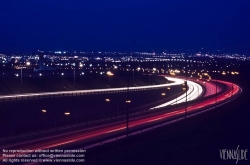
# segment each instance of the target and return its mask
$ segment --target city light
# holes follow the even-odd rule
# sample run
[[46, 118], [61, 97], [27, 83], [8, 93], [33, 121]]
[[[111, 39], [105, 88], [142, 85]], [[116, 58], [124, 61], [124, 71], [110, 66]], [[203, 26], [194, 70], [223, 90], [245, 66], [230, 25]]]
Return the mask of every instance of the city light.
[[175, 69], [177, 70], [173, 71], [176, 73], [180, 73], [180, 70]]
[[111, 72], [109, 71], [108, 70], [107, 75], [111, 76], [115, 75]]

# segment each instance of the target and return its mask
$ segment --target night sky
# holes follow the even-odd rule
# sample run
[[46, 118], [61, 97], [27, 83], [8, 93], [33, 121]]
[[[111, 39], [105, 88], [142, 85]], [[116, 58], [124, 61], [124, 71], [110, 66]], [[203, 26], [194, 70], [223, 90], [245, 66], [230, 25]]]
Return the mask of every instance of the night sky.
[[207, 47], [214, 49], [221, 48], [232, 50], [245, 50], [250, 51], [250, 0], [81, 0], [0, 0], [0, 51], [13, 51], [44, 50], [67, 50], [90, 51], [145, 51], [169, 49], [185, 49]]

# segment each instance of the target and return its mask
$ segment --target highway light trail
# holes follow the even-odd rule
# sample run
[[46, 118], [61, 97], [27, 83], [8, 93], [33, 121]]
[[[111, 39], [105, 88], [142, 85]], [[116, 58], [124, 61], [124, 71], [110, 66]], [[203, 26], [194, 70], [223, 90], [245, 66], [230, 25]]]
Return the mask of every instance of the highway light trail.
[[[34, 139], [27, 141], [21, 141], [13, 143], [5, 144], [2, 146], [0, 148], [11, 149], [9, 148], [19, 149], [17, 148], [40, 149], [44, 149], [53, 148], [76, 142], [80, 142], [84, 143], [92, 139], [107, 137], [111, 135], [115, 135], [116, 133], [120, 133], [126, 129], [126, 123], [124, 118], [119, 121], [115, 121], [104, 124], [101, 124], [97, 126], [92, 126], [88, 128], [76, 130], [71, 130], [65, 133], [61, 133], [52, 135], [49, 135], [39, 139]], [[237, 85], [229, 82], [223, 81], [218, 81], [216, 82], [226, 85], [226, 89], [224, 92], [220, 93], [215, 97], [208, 98], [206, 97], [201, 101], [193, 103], [187, 107], [187, 115], [200, 111], [202, 107], [202, 109], [207, 108], [216, 107], [216, 103], [223, 103], [226, 101], [230, 101], [230, 99], [237, 95], [241, 93], [242, 89]], [[131, 130], [135, 128], [139, 128], [143, 126], [157, 122], [170, 121], [179, 117], [183, 117], [186, 113], [185, 112], [185, 108], [180, 108], [173, 111], [164, 112], [160, 113], [156, 111], [150, 114], [146, 113], [139, 116], [131, 116], [129, 122], [129, 129]], [[206, 88], [215, 87], [207, 85]], [[0, 157], [0, 160], [4, 158]]]
[[[87, 94], [105, 92], [109, 92], [126, 91], [127, 89], [127, 87], [122, 87], [120, 88], [115, 88], [101, 89], [83, 90], [66, 91], [52, 92], [31, 93], [24, 94], [20, 94], [8, 95], [0, 96], [0, 100], [3, 99], [13, 99], [25, 97], [42, 96], [46, 96], [52, 95], [50, 96], [61, 95], [67, 95], [75, 94], [73, 95]], [[146, 86], [128, 87], [130, 88], [128, 89], [132, 91], [135, 90], [152, 89], [157, 88], [168, 87], [172, 86], [179, 85], [183, 84], [185, 82], [181, 79], [177, 78], [172, 78], [170, 77], [167, 79], [173, 82], [167, 84], [163, 84]]]
[[[197, 98], [202, 94], [203, 90], [201, 86], [201, 85], [198, 84], [194, 82], [188, 80], [187, 83], [188, 88], [187, 93], [187, 101], [191, 101]], [[172, 100], [165, 103], [152, 108], [150, 109], [155, 109], [165, 107], [169, 105], [177, 104], [181, 103], [186, 102], [186, 93], [185, 93], [180, 96]], [[169, 79], [168, 77], [165, 78]]]
[[[206, 82], [206, 92], [204, 96], [202, 97], [206, 97], [211, 95], [216, 94], [216, 84], [208, 82]], [[218, 85], [217, 88], [217, 92], [220, 92], [222, 90]]]

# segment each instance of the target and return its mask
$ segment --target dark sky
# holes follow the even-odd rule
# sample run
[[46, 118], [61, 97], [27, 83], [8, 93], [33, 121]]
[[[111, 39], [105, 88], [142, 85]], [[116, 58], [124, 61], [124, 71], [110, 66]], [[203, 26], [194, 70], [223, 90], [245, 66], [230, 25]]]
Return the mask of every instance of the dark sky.
[[215, 49], [222, 48], [237, 50], [242, 49], [250, 51], [250, 0], [81, 0], [0, 0], [0, 51], [48, 50], [70, 50], [93, 51], [143, 51], [169, 49], [210, 47]]

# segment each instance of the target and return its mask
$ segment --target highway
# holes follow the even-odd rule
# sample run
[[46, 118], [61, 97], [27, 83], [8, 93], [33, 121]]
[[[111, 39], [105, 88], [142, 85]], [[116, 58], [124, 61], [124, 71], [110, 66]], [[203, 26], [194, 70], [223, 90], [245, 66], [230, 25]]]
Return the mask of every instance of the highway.
[[[25, 97], [25, 98], [29, 98], [43, 96], [51, 96], [62, 95], [69, 96], [73, 94], [74, 95], [91, 94], [95, 94], [105, 92], [114, 92], [125, 91], [129, 88], [127, 87], [122, 87], [120, 88], [113, 88], [101, 89], [83, 90], [66, 91], [50, 92], [32, 93], [19, 94], [9, 95], [0, 95], [0, 100], [5, 99], [7, 100], [12, 99], [19, 99]], [[166, 84], [154, 85], [145, 86], [129, 87], [130, 92], [131, 91], [136, 90], [141, 90], [158, 88], [169, 87], [177, 85], [180, 85], [184, 83], [184, 80], [178, 78], [166, 77], [171, 83]]]
[[[187, 80], [187, 84], [188, 88], [187, 93], [187, 101], [191, 101], [196, 99], [196, 98], [200, 97], [200, 94], [201, 96], [203, 90], [201, 86], [197, 83]], [[186, 102], [186, 93], [184, 93], [184, 94], [172, 100], [165, 103], [152, 108], [150, 109], [155, 109], [165, 107], [169, 105], [177, 104], [181, 103]]]
[[[20, 149], [24, 148], [29, 149], [44, 149], [60, 147], [65, 145], [74, 143], [79, 142], [83, 143], [89, 142], [93, 139], [96, 140], [123, 132], [125, 133], [126, 127], [126, 121], [123, 117], [121, 120], [112, 122], [106, 123], [96, 126], [92, 126], [88, 128], [70, 131], [52, 135], [46, 136], [42, 136], [36, 139], [29, 139], [25, 141], [18, 141], [18, 139], [14, 142], [6, 143], [0, 146], [0, 149]], [[195, 112], [199, 111], [205, 108], [215, 107], [215, 103], [220, 103], [228, 101], [235, 96], [239, 95], [243, 90], [237, 85], [229, 82], [223, 81], [218, 80], [218, 84], [219, 83], [226, 85], [226, 90], [219, 94], [215, 96], [207, 98], [208, 97], [204, 97], [204, 99], [198, 102], [193, 103], [187, 107], [187, 109], [182, 107], [174, 111], [161, 112], [155, 111], [155, 113], [147, 113], [133, 116], [133, 115], [130, 116], [129, 125], [129, 130], [132, 131], [141, 127], [145, 127], [147, 125], [159, 122], [166, 121], [170, 121], [179, 117], [183, 117], [185, 115], [191, 114]], [[206, 90], [209, 91], [209, 95], [215, 91], [215, 86], [211, 85], [206, 85]], [[197, 90], [192, 90], [195, 94], [189, 99], [197, 97]], [[211, 87], [213, 89], [207, 89]], [[183, 80], [181, 84], [184, 82]]]
[[[207, 86], [209, 87], [205, 89], [207, 89], [205, 95], [202, 97], [206, 97], [212, 95], [216, 93], [216, 84], [208, 82], [206, 82], [206, 86]], [[222, 90], [218, 85], [217, 87], [217, 92], [223, 91]]]

